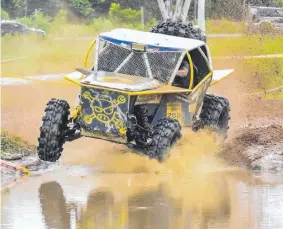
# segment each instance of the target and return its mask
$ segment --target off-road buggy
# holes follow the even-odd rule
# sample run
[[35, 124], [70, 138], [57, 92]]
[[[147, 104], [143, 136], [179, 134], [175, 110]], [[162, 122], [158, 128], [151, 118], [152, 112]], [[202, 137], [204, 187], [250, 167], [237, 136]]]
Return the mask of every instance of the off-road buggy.
[[[93, 66], [90, 70], [86, 69], [76, 69], [82, 73], [65, 76], [66, 79], [80, 86], [80, 91], [76, 108], [73, 114], [69, 118], [69, 105], [65, 100], [53, 99], [47, 103], [40, 132], [38, 151], [39, 156], [42, 160], [55, 161], [60, 158], [64, 142], [82, 136], [92, 137], [125, 144], [152, 158], [162, 161], [168, 157], [170, 149], [182, 136], [182, 127], [190, 127], [196, 131], [201, 128], [208, 127], [212, 128], [218, 133], [225, 136], [228, 129], [229, 114], [230, 108], [227, 99], [213, 95], [206, 94], [207, 88], [232, 72], [232, 70], [225, 70], [213, 71], [209, 49], [204, 41], [205, 37], [189, 23], [166, 21], [159, 24], [149, 32], [145, 32], [126, 29], [117, 29], [100, 34], [97, 38], [95, 48], [95, 58]], [[188, 88], [174, 86], [174, 78], [184, 58], [188, 60], [190, 67], [190, 84]], [[90, 51], [95, 42], [93, 42], [89, 50]], [[160, 34], [166, 33], [171, 35]]]

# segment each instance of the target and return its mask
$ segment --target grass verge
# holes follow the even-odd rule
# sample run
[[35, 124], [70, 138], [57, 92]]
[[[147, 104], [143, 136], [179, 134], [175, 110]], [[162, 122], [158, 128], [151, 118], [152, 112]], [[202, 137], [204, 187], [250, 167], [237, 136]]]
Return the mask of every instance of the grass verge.
[[[27, 58], [11, 62], [2, 63], [2, 76], [14, 77], [21, 76], [47, 74], [69, 72], [73, 71], [74, 67], [82, 66], [85, 53], [92, 39], [87, 39], [77, 40], [72, 38], [64, 40], [54, 40], [50, 37], [45, 38], [40, 38], [33, 36], [23, 36], [21, 37], [4, 37], [2, 40], [2, 60], [27, 56]], [[249, 36], [229, 38], [211, 38], [207, 41], [211, 50], [212, 56], [233, 56], [275, 54], [282, 53], [283, 47], [283, 36], [278, 36], [272, 37], [267, 35], [263, 36], [256, 35], [254, 36]], [[93, 58], [93, 53], [92, 51], [88, 64], [90, 65]]]
[[267, 59], [263, 60], [263, 59], [244, 60], [237, 70], [240, 73], [238, 77], [244, 83], [248, 85], [252, 90], [257, 91], [263, 91], [272, 89], [283, 85], [283, 68], [282, 59], [280, 58], [278, 59]]
[[[2, 60], [25, 56], [29, 57], [12, 62], [1, 63], [2, 70], [1, 75], [7, 77], [21, 77], [31, 75], [52, 74], [68, 72], [72, 72], [75, 67], [82, 66], [85, 53], [92, 39], [86, 39], [78, 40], [71, 38], [64, 40], [55, 40], [50, 37], [45, 38], [41, 38], [34, 36], [22, 36], [18, 37], [4, 37], [2, 40]], [[208, 42], [211, 50], [212, 56], [233, 56], [274, 54], [278, 54], [282, 53], [283, 47], [283, 36], [275, 36], [265, 35], [263, 36], [256, 35], [252, 36], [248, 36], [228, 38], [210, 38]], [[283, 85], [283, 69], [282, 58], [277, 59], [260, 59], [242, 60], [236, 69], [237, 75], [242, 82], [246, 84], [250, 92], [260, 92], [274, 88]], [[282, 99], [282, 93], [269, 93], [264, 97]], [[94, 53], [92, 51], [89, 59], [88, 66], [92, 65]]]
[[66, 40], [54, 40], [50, 38], [40, 38], [33, 36], [23, 36], [21, 37], [14, 37], [2, 39], [2, 60], [27, 56], [27, 58], [1, 64], [2, 70], [1, 75], [11, 77], [46, 74], [69, 72], [73, 70], [75, 67], [82, 66], [85, 53], [90, 43], [90, 40], [74, 40], [70, 39]]
[[16, 136], [13, 136], [9, 135], [7, 131], [3, 130], [1, 132], [1, 152], [16, 153], [24, 149], [30, 151], [28, 152], [32, 152], [36, 150], [36, 147], [31, 145], [27, 142]]
[[271, 36], [273, 35], [254, 35], [252, 36], [233, 37], [229, 38], [208, 38], [208, 42], [212, 56], [249, 56], [256, 55], [277, 54], [282, 54], [283, 46], [283, 36], [278, 35]]

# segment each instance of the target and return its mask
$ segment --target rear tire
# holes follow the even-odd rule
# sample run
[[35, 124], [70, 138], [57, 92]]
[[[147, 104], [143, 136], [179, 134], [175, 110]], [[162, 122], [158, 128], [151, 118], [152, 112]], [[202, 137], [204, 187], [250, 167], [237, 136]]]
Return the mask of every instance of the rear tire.
[[[204, 98], [202, 110], [200, 114], [201, 124], [202, 122], [201, 128], [205, 128], [206, 127], [210, 128], [214, 131], [219, 135], [224, 137], [224, 139], [227, 135], [227, 133], [229, 128], [230, 112], [230, 108], [229, 101], [225, 98], [213, 95], [207, 94], [206, 94]], [[198, 129], [194, 129], [195, 131]]]
[[157, 159], [160, 162], [162, 162], [169, 157], [169, 151], [172, 146], [182, 137], [181, 132], [181, 126], [178, 121], [178, 120], [167, 118], [163, 118], [157, 122], [153, 129], [152, 140], [148, 148], [147, 155], [151, 158]]
[[158, 24], [152, 28], [151, 28], [150, 32], [162, 34], [175, 36], [180, 37], [189, 38], [199, 40], [206, 42], [207, 40], [206, 36], [203, 33], [201, 29], [197, 28], [195, 28], [191, 22], [189, 22], [184, 24], [183, 25], [181, 21], [173, 22], [169, 20], [165, 21], [162, 21], [158, 22]]
[[53, 99], [47, 103], [47, 107], [46, 105], [45, 113], [42, 119], [42, 125], [40, 128], [40, 136], [38, 139], [39, 144], [38, 147], [38, 155], [41, 160], [54, 162], [59, 159], [63, 150], [63, 145], [65, 141], [66, 134], [68, 121], [68, 115], [70, 114], [69, 109], [69, 105], [66, 101], [57, 99]]

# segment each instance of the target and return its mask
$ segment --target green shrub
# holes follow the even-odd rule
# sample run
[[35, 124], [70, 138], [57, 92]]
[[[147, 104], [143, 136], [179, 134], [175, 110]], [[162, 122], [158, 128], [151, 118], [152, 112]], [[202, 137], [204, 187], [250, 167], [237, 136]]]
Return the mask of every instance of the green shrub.
[[36, 23], [37, 23], [37, 27], [46, 31], [48, 31], [50, 26], [51, 17], [47, 16], [45, 16], [42, 12], [38, 12], [37, 15], [37, 17], [34, 13], [32, 16], [28, 17], [17, 18], [17, 22], [18, 21], [25, 25], [29, 27], [36, 27]]
[[1, 9], [1, 19], [5, 20], [9, 19], [9, 15], [7, 11], [5, 11], [2, 7]]
[[20, 138], [21, 137], [13, 136], [9, 135], [7, 131], [5, 130], [1, 130], [1, 150], [4, 151], [11, 151], [15, 150], [20, 149], [27, 146], [28, 144], [28, 143]]
[[124, 23], [136, 25], [140, 23], [141, 19], [141, 11], [138, 11], [130, 8], [122, 9], [121, 9], [119, 4], [113, 3], [112, 3], [110, 8], [109, 11], [109, 18], [115, 23]]
[[53, 20], [52, 26], [53, 25], [63, 25], [68, 23], [68, 16], [67, 11], [62, 9], [63, 10], [60, 10], [56, 16]]
[[101, 32], [110, 30], [114, 28], [115, 26], [112, 21], [108, 20], [110, 19], [101, 18], [102, 17], [93, 19], [92, 23], [89, 25], [93, 30], [95, 33], [99, 33]]
[[42, 12], [38, 12], [37, 17], [37, 19], [36, 19], [34, 14], [32, 17], [34, 21], [37, 20], [38, 28], [42, 29], [46, 31], [48, 31], [50, 27], [50, 25], [51, 17], [47, 16], [45, 16]]
[[64, 25], [66, 25], [68, 22], [68, 15], [66, 10], [60, 10], [56, 16], [53, 20], [53, 21], [51, 25], [50, 32], [51, 34], [55, 34], [60, 33], [60, 32]]
[[247, 26], [242, 22], [238, 22], [230, 21], [226, 19], [223, 19], [219, 20], [210, 20], [206, 21], [206, 25], [207, 33], [215, 34], [220, 33], [243, 33], [247, 30]]
[[89, 1], [87, 0], [71, 0], [71, 6], [78, 15], [85, 17], [87, 17], [93, 13], [94, 11], [91, 7], [91, 5]]
[[20, 18], [17, 18], [16, 20], [29, 27], [34, 27], [34, 22], [32, 18], [30, 17], [24, 17]]

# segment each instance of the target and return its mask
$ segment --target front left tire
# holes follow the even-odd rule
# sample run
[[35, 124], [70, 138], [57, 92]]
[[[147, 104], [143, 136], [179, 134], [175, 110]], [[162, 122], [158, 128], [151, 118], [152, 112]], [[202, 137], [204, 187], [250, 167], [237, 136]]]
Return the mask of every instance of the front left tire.
[[38, 155], [41, 160], [53, 162], [57, 161], [60, 157], [63, 150], [63, 145], [65, 142], [68, 120], [70, 106], [65, 100], [53, 99], [49, 101], [45, 109], [45, 113], [42, 119], [42, 125], [40, 128], [40, 136], [38, 139]]

